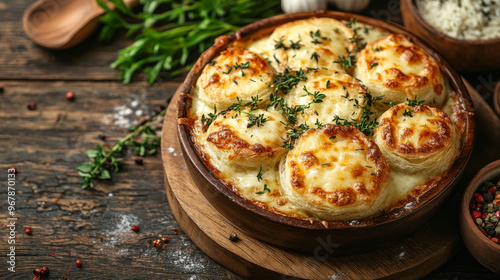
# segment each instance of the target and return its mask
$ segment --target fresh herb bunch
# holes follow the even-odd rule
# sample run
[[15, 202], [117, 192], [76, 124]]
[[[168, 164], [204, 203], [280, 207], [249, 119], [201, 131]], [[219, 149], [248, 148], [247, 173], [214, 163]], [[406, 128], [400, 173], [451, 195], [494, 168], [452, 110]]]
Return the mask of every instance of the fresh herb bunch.
[[[166, 109], [164, 109], [154, 116], [149, 120], [137, 128], [133, 127], [130, 128], [131, 132], [126, 136], [117, 142], [114, 147], [110, 149], [97, 145], [96, 148], [89, 150], [85, 153], [92, 161], [85, 162], [76, 168], [79, 174], [82, 178], [82, 189], [95, 186], [92, 181], [95, 179], [111, 179], [110, 170], [117, 173], [119, 170], [119, 162], [124, 159], [116, 156], [129, 146], [134, 148], [135, 153], [141, 157], [147, 154], [155, 154], [160, 144], [160, 136], [156, 134], [154, 130], [151, 126], [151, 122], [155, 120], [159, 116], [165, 114]], [[134, 140], [139, 138], [142, 140]]]
[[157, 78], [160, 71], [165, 70], [169, 71], [171, 76], [177, 75], [189, 70], [198, 56], [211, 45], [217, 37], [237, 30], [241, 27], [257, 20], [275, 15], [281, 12], [280, 1], [276, 0], [164, 0], [140, 0], [143, 6], [142, 11], [135, 13], [125, 6], [122, 0], [108, 0], [117, 7], [113, 10], [108, 8], [103, 0], [96, 0], [100, 6], [106, 10], [106, 14], [101, 19], [104, 25], [100, 35], [100, 41], [109, 41], [118, 29], [127, 29], [127, 36], [135, 35], [135, 41], [128, 47], [119, 51], [118, 59], [110, 66], [121, 70], [120, 78], [127, 84], [136, 72], [145, 72], [149, 83], [153, 83]]

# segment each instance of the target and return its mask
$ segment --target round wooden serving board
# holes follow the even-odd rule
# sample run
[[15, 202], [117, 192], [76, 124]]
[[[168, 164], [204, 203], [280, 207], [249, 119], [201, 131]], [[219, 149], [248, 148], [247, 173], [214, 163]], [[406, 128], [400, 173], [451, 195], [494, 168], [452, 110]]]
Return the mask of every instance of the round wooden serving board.
[[[315, 255], [307, 255], [275, 247], [250, 237], [230, 222], [209, 204], [192, 180], [183, 158], [177, 135], [176, 114], [176, 106], [179, 93], [178, 91], [169, 106], [163, 125], [162, 138], [162, 157], [164, 170], [166, 191], [170, 206], [181, 227], [196, 245], [214, 260], [232, 271], [246, 278], [259, 279], [345, 279], [418, 279], [429, 273], [450, 259], [462, 246], [458, 225], [459, 200], [462, 192], [460, 186], [454, 195], [431, 221], [411, 235], [392, 242], [388, 246], [366, 253], [344, 256], [330, 256], [334, 249], [333, 243], [328, 240], [320, 240]], [[467, 84], [474, 101], [482, 101], [479, 107], [485, 104], [481, 97]], [[229, 240], [230, 233], [237, 233], [238, 241], [234, 242]], [[278, 232], [270, 232], [266, 234], [281, 234]]]

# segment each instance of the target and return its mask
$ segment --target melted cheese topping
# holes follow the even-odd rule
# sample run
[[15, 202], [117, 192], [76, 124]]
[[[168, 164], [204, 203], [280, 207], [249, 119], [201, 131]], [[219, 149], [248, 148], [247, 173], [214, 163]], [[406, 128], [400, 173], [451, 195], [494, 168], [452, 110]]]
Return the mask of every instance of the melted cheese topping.
[[390, 101], [397, 104], [406, 102], [407, 98], [414, 99], [425, 100], [425, 104], [440, 107], [447, 96], [444, 80], [438, 65], [431, 56], [408, 40], [405, 36], [391, 34], [368, 43], [366, 46], [359, 54], [354, 72], [355, 77], [359, 78], [369, 89], [374, 95], [383, 97], [383, 102], [379, 103], [382, 110], [388, 109]]
[[211, 63], [205, 66], [201, 75], [198, 79], [193, 93], [197, 96], [210, 107], [216, 106], [219, 111], [225, 110], [233, 103], [238, 102], [238, 98], [245, 102], [250, 102], [254, 96], [267, 100], [272, 91], [269, 87], [275, 70], [263, 59], [258, 55], [245, 49], [237, 48], [229, 48], [224, 51]]
[[339, 60], [339, 56], [344, 56], [348, 50], [354, 49], [355, 44], [347, 39], [354, 37], [354, 32], [338, 21], [330, 18], [312, 18], [288, 23], [276, 28], [267, 41], [258, 41], [249, 49], [263, 49], [261, 53], [265, 54], [273, 67], [279, 71], [284, 71], [286, 67], [296, 70], [303, 68], [321, 68], [336, 69], [339, 71], [344, 71], [342, 67], [334, 61]]
[[[304, 123], [311, 127], [315, 126], [318, 121], [323, 124], [332, 123], [336, 116], [346, 120], [358, 120], [362, 113], [362, 109], [355, 104], [363, 104], [363, 100], [365, 95], [365, 89], [350, 75], [334, 70], [321, 70], [319, 71], [312, 71], [307, 77], [307, 81], [301, 82], [284, 97], [289, 106], [306, 106], [304, 113], [298, 116], [299, 123]], [[321, 99], [317, 98], [319, 93], [325, 96]], [[316, 100], [314, 103], [316, 93]]]
[[217, 165], [226, 164], [242, 166], [260, 166], [264, 164], [272, 164], [286, 151], [281, 146], [283, 145], [282, 136], [286, 130], [282, 124], [285, 120], [283, 116], [275, 111], [258, 109], [250, 112], [246, 111], [239, 113], [234, 111], [230, 111], [224, 114], [220, 114], [210, 126], [207, 131], [206, 144], [207, 151], [213, 161], [220, 161]]
[[[208, 168], [234, 192], [263, 209], [283, 215], [303, 219], [314, 219], [335, 221], [368, 218], [384, 211], [417, 203], [418, 195], [432, 187], [432, 183], [446, 170], [442, 168], [437, 173], [409, 172], [395, 162], [390, 170], [386, 161], [393, 162], [392, 150], [385, 148], [383, 141], [373, 142], [370, 137], [379, 137], [375, 134], [367, 137], [352, 127], [331, 125], [335, 117], [359, 123], [362, 105], [370, 112], [369, 121], [381, 115], [376, 133], [385, 127], [383, 114], [388, 108], [387, 102], [403, 103], [408, 98], [424, 99], [433, 107], [442, 107], [457, 127], [451, 126], [453, 145], [446, 146], [456, 148], [460, 141], [454, 142], [464, 129], [463, 116], [465, 112], [459, 95], [452, 92], [448, 95], [447, 86], [434, 59], [400, 35], [389, 35], [383, 30], [357, 23], [348, 28], [334, 19], [314, 18], [285, 24], [251, 37], [238, 40], [205, 67], [190, 94], [188, 119], [181, 122], [189, 126], [197, 149]], [[414, 119], [401, 118], [401, 111], [389, 123], [398, 126], [394, 133], [397, 144], [411, 144], [417, 149], [424, 146], [422, 139], [431, 139], [427, 135], [439, 135], [439, 125], [433, 126], [435, 120], [444, 120], [441, 114], [428, 114], [411, 108]], [[285, 91], [276, 88], [275, 79], [282, 78], [286, 68], [297, 69], [316, 68], [305, 71], [306, 80], [301, 79], [298, 83], [284, 84]], [[354, 67], [343, 69], [338, 56], [358, 62]], [[369, 96], [382, 99], [376, 111], [365, 102]], [[430, 159], [441, 160], [441, 155], [431, 151]], [[205, 121], [213, 114], [217, 116], [207, 128]], [[259, 126], [247, 113], [262, 118]], [[262, 99], [251, 110], [248, 104], [257, 99]], [[414, 130], [412, 136], [406, 132], [409, 128]], [[286, 82], [298, 79], [292, 75]], [[345, 73], [354, 73], [355, 78]], [[414, 165], [420, 167], [428, 163]], [[318, 53], [317, 62], [314, 53]]]
[[430, 178], [440, 174], [449, 168], [458, 151], [460, 141], [453, 124], [447, 114], [438, 109], [427, 106], [411, 106], [404, 104], [399, 104], [386, 111], [380, 118], [375, 134], [375, 141], [379, 146], [393, 168], [407, 174], [423, 174]]
[[309, 212], [313, 216], [325, 220], [349, 220], [369, 217], [377, 214], [386, 205], [390, 168], [376, 145], [356, 128], [351, 126], [337, 126], [328, 124], [319, 129], [312, 129], [301, 135], [294, 147], [287, 155], [281, 171], [282, 184], [286, 195], [292, 202]]

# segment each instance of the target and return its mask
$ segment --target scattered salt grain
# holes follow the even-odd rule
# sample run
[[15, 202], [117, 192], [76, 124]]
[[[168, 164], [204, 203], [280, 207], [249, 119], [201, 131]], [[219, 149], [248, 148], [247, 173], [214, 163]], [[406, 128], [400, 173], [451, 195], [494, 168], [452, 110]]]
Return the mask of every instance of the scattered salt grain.
[[353, 220], [348, 224], [352, 226], [354, 225], [358, 225], [360, 222], [357, 220]]
[[108, 195], [109, 197], [113, 197], [113, 193], [109, 193]]
[[401, 252], [398, 256], [399, 259], [404, 259], [406, 252], [402, 251], [404, 252]]
[[169, 153], [174, 153], [175, 151], [176, 150], [172, 147], [168, 147], [167, 150]]
[[415, 202], [412, 202], [408, 203], [404, 206], [405, 210], [410, 210], [416, 206], [416, 203]]
[[131, 126], [136, 124], [141, 116], [145, 115], [149, 110], [147, 99], [147, 97], [144, 93], [143, 95], [132, 95], [128, 104], [124, 105], [115, 106], [113, 109], [113, 113], [106, 115], [103, 119], [105, 124], [112, 124], [119, 127], [128, 128]]

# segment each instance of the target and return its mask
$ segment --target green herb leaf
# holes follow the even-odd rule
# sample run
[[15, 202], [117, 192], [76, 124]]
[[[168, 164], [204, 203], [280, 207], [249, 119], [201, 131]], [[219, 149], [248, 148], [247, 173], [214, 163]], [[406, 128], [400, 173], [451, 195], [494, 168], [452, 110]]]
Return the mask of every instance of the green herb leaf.
[[[146, 150], [153, 154], [160, 145], [160, 136], [156, 136], [154, 129], [150, 126], [151, 122], [157, 119], [159, 115], [164, 115], [167, 109], [165, 108], [157, 114], [152, 117], [142, 125], [135, 129], [126, 136], [117, 142], [114, 147], [110, 149], [99, 146], [86, 152], [91, 161], [83, 163], [76, 168], [82, 181], [82, 189], [91, 188], [95, 185], [91, 182], [95, 179], [99, 179], [106, 180], [111, 178], [110, 170], [117, 173], [119, 170], [119, 162], [124, 159], [115, 156], [128, 146], [134, 147], [138, 154], [144, 156]], [[144, 141], [135, 141], [132, 139], [139, 137]]]
[[267, 186], [267, 184], [264, 184], [263, 190], [255, 193], [256, 194], [261, 195], [265, 193], [267, 191], [269, 194], [271, 191]]
[[[113, 0], [105, 1], [117, 7], [113, 10], [109, 9], [103, 0], [97, 0], [98, 4], [107, 12], [100, 18], [103, 25], [99, 38], [100, 41], [108, 41], [112, 39], [119, 29], [125, 29], [128, 36], [134, 36], [134, 42], [129, 46], [119, 51], [118, 56], [111, 66], [120, 70], [120, 77], [124, 83], [129, 83], [137, 72], [145, 72], [148, 83], [153, 83], [162, 71], [168, 71], [171, 76], [179, 75], [189, 70], [195, 61], [208, 46], [212, 45], [216, 37], [236, 31], [241, 27], [257, 20], [275, 15], [281, 12], [279, 1], [259, 1], [237, 0], [212, 1], [208, 0], [197, 1], [187, 0], [156, 0], [140, 1], [143, 6], [142, 11], [135, 12], [126, 7], [122, 0]], [[297, 41], [292, 47], [300, 47]]]

